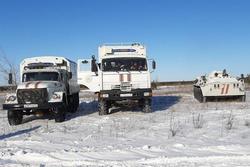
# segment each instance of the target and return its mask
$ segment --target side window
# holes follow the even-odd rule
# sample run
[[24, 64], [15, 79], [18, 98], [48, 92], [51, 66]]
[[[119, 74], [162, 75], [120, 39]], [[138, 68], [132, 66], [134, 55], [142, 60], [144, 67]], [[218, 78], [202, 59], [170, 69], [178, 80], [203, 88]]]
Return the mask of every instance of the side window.
[[81, 62], [80, 67], [80, 71], [91, 71], [91, 63], [87, 60], [85, 60]]

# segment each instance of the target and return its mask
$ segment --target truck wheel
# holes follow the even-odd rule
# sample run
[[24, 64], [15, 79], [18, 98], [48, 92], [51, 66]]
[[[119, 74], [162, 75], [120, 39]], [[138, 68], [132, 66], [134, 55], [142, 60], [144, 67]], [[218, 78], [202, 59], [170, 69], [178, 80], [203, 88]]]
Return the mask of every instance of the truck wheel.
[[75, 95], [72, 95], [68, 96], [68, 101], [67, 108], [68, 112], [73, 113], [75, 112], [75, 106], [74, 99], [75, 101], [74, 96]]
[[63, 105], [61, 106], [56, 108], [55, 117], [55, 122], [61, 122], [65, 121], [66, 115], [66, 109], [65, 105]]
[[79, 104], [79, 93], [75, 93], [77, 94], [73, 94], [72, 96], [69, 96], [69, 98], [68, 111], [71, 113], [75, 113], [77, 111]]
[[152, 112], [151, 103], [151, 99], [146, 99], [144, 102], [144, 104], [142, 110], [144, 113], [151, 113]]
[[108, 115], [109, 107], [109, 102], [107, 101], [99, 101], [98, 105], [98, 109], [99, 115]]
[[10, 125], [18, 125], [22, 123], [23, 118], [23, 114], [21, 110], [17, 110], [13, 111], [12, 110], [8, 110], [8, 121]]
[[74, 100], [74, 112], [76, 112], [79, 106], [79, 93], [76, 93], [74, 97], [75, 97]]

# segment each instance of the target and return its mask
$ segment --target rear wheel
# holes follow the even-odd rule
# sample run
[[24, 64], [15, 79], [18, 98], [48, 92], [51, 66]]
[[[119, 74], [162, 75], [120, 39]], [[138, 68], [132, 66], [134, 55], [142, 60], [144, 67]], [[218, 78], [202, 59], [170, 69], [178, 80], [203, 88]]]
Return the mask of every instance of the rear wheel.
[[79, 106], [79, 93], [76, 93], [74, 97], [75, 97], [74, 100], [74, 108], [75, 112], [76, 112]]
[[110, 102], [109, 101], [105, 101], [101, 100], [102, 101], [99, 101], [98, 105], [98, 109], [99, 115], [107, 115], [109, 112]]
[[23, 119], [23, 115], [22, 110], [17, 110], [11, 111], [13, 110], [8, 110], [8, 115], [7, 113], [8, 117], [8, 121], [10, 125], [17, 125], [21, 124]]
[[67, 99], [68, 99], [68, 101], [67, 108], [68, 112], [73, 113], [75, 112], [74, 97], [74, 95], [69, 95]]

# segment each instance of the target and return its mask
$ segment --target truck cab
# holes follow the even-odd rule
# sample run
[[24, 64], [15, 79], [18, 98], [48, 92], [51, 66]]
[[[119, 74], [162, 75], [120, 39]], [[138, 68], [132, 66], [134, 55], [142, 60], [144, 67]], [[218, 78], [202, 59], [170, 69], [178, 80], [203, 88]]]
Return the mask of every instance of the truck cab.
[[140, 44], [136, 43], [137, 44], [109, 44], [100, 46], [98, 52], [98, 61], [92, 56], [92, 60], [88, 59], [83, 59], [78, 61], [78, 83], [87, 87], [92, 91], [98, 94], [99, 104], [99, 115], [105, 115], [109, 113], [109, 108], [114, 105], [118, 102], [124, 102], [131, 101], [136, 102], [141, 107], [144, 112], [151, 112], [151, 99], [152, 95], [151, 82], [151, 72], [148, 64], [151, 62], [153, 67], [150, 69], [155, 69], [155, 61], [147, 59], [146, 51], [146, 47]]

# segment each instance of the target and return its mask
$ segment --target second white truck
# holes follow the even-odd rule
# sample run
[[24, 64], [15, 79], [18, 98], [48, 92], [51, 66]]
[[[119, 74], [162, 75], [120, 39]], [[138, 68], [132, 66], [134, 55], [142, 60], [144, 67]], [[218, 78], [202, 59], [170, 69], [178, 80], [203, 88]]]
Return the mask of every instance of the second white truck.
[[8, 120], [10, 125], [16, 125], [21, 124], [23, 119], [23, 115], [35, 114], [38, 112], [49, 112], [54, 113], [56, 122], [61, 122], [65, 120], [65, 115], [67, 111], [71, 112], [75, 112], [77, 110], [79, 103], [79, 94], [80, 88], [77, 82], [77, 64], [70, 60], [63, 57], [44, 56], [38, 57], [27, 58], [22, 61], [20, 65], [20, 73], [21, 83], [17, 87], [16, 93], [8, 94], [3, 105], [3, 109], [8, 110]]
[[[112, 106], [122, 102], [126, 102], [131, 101], [136, 102], [142, 108], [143, 112], [147, 113], [152, 111], [151, 106], [152, 89], [151, 88], [151, 73], [155, 68], [155, 61], [147, 59], [146, 50], [146, 46], [136, 43], [132, 44], [113, 44], [103, 45], [99, 47], [98, 54], [98, 61], [93, 57], [90, 59], [84, 59], [78, 60], [78, 83], [85, 86], [94, 92], [98, 94], [99, 103], [98, 110], [100, 115], [105, 115], [110, 113], [109, 110]], [[149, 62], [152, 62], [152, 71], [151, 71], [149, 66]]]

